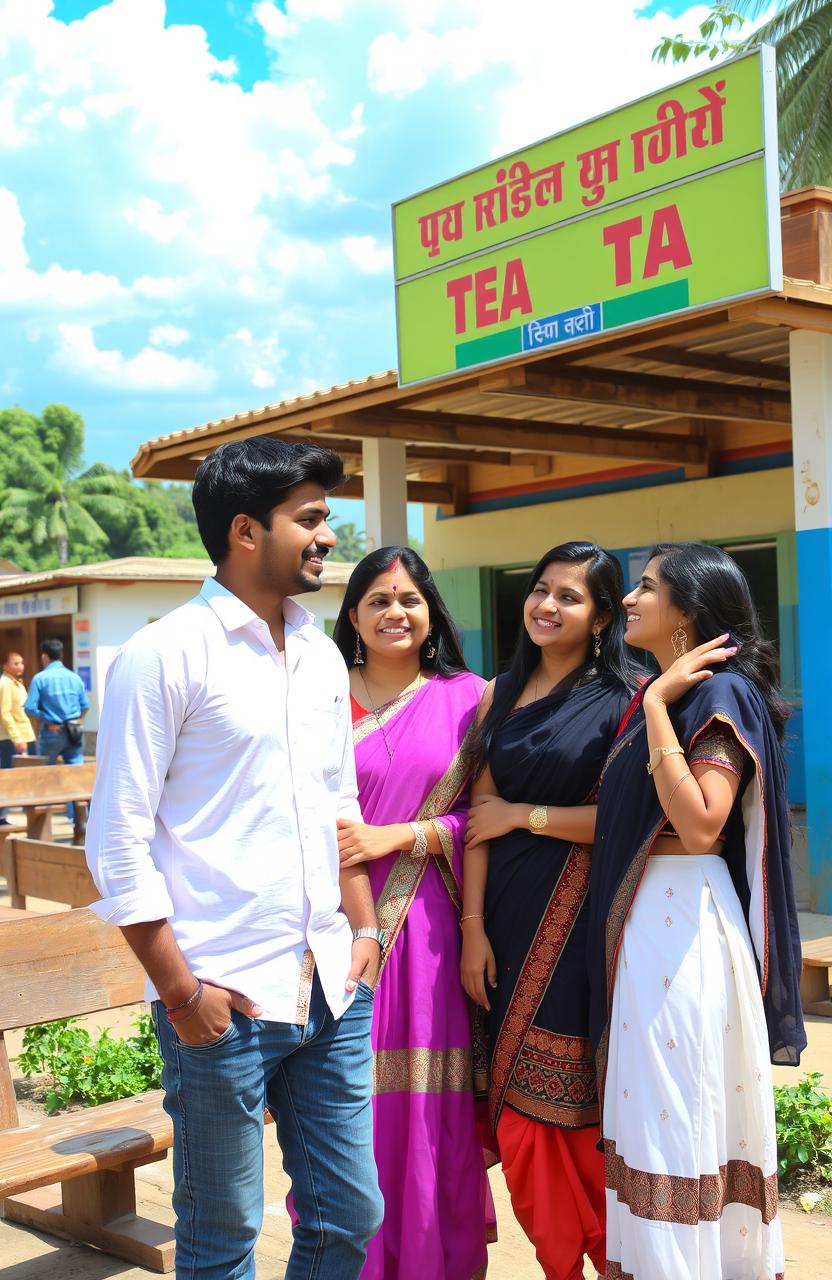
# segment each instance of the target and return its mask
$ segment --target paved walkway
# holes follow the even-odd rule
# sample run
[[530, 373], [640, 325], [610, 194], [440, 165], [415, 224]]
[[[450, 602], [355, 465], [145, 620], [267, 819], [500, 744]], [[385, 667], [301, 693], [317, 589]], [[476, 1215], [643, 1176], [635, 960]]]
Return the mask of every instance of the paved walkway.
[[[9, 1223], [0, 1223], [0, 1280], [144, 1280], [155, 1274], [81, 1246], [74, 1246]], [[291, 1244], [290, 1224], [283, 1204], [288, 1184], [282, 1169], [272, 1128], [265, 1134], [267, 1204], [264, 1228], [256, 1252], [259, 1280], [282, 1280]], [[787, 1280], [829, 1280], [832, 1273], [832, 1219], [784, 1207], [782, 1212], [787, 1264]], [[535, 1280], [542, 1275], [532, 1248], [514, 1220], [499, 1167], [491, 1172], [500, 1238], [489, 1250], [489, 1280]], [[137, 1171], [139, 1211], [160, 1221], [171, 1222], [170, 1198], [171, 1192], [170, 1159]], [[809, 1020], [809, 1046], [801, 1067], [823, 1072], [828, 1089], [832, 1090], [832, 1019], [813, 1018]], [[801, 931], [806, 938], [832, 934], [832, 917], [801, 915]], [[116, 1034], [129, 1034], [136, 1009], [103, 1016]], [[801, 1074], [781, 1067], [774, 1071], [775, 1083], [795, 1083]], [[19, 1052], [21, 1036], [11, 1032], [7, 1038], [10, 1057]], [[21, 1113], [34, 1119], [42, 1117], [42, 1110], [21, 1106]], [[106, 1025], [100, 1017], [83, 1020], [92, 1029]], [[50, 904], [31, 901], [33, 909], [53, 910]], [[587, 1264], [585, 1280], [594, 1279], [594, 1270]]]

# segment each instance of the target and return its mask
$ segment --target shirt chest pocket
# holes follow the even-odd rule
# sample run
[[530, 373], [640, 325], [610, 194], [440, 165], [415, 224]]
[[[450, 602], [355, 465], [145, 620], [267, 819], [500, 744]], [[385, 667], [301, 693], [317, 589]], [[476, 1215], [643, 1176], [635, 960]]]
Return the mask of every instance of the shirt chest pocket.
[[342, 727], [339, 704], [334, 700], [326, 704], [320, 698], [304, 709], [301, 726], [304, 755], [314, 772], [325, 779], [331, 778], [340, 771], [343, 756]]

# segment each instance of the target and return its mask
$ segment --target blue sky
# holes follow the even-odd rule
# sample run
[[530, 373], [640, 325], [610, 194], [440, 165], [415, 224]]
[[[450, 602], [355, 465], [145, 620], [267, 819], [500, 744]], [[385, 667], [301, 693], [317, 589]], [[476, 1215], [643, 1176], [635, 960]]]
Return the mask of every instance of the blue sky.
[[359, 0], [0, 0], [0, 406], [18, 403], [36, 412], [55, 399], [81, 411], [87, 424], [87, 458], [125, 466], [142, 440], [394, 366], [395, 343], [390, 241], [391, 201], [691, 73], [653, 64], [650, 53], [661, 36], [695, 28], [709, 6], [618, 0], [560, 0]]

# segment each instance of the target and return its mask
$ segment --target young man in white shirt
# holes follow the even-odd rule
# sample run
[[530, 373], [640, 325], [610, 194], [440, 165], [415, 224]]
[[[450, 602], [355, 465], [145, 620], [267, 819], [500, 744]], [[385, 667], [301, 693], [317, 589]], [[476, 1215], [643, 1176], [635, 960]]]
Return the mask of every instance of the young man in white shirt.
[[285, 1280], [355, 1280], [383, 1212], [372, 1151], [370, 1031], [373, 993], [382, 943], [366, 872], [339, 871], [336, 818], [358, 817], [347, 673], [337, 650], [289, 595], [319, 589], [324, 557], [335, 543], [325, 497], [343, 478], [339, 456], [317, 446], [254, 438], [221, 446], [200, 465], [192, 495], [201, 537], [218, 570], [195, 599], [137, 633], [118, 654], [109, 672], [98, 738], [98, 770], [87, 830], [87, 860], [103, 898], [93, 909], [120, 927], [148, 974], [148, 989], [164, 1065], [165, 1106], [173, 1121], [177, 1276], [182, 1280], [249, 1280], [263, 1212], [263, 1107], [274, 1115], [298, 1219]]

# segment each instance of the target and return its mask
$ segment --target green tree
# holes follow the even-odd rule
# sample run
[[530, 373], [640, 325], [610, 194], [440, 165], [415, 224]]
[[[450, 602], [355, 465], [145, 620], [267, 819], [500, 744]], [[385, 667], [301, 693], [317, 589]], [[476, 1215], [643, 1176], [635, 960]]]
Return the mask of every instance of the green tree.
[[81, 472], [84, 438], [83, 420], [64, 405], [49, 405], [39, 417], [19, 408], [0, 410], [0, 429], [4, 446], [0, 454], [0, 555], [30, 571], [99, 559], [135, 555], [171, 557], [205, 557], [186, 486], [164, 486], [155, 481], [137, 485], [128, 474], [100, 462]]
[[360, 560], [366, 552], [366, 535], [352, 522], [341, 523], [338, 517], [332, 517], [329, 522], [338, 539], [337, 545], [330, 553], [330, 558], [335, 561], [354, 563]]
[[779, 153], [781, 184], [785, 191], [813, 184], [832, 185], [832, 0], [777, 0], [774, 15], [742, 39], [732, 38], [731, 32], [740, 30], [747, 20], [754, 21], [769, 8], [771, 0], [733, 0], [733, 4], [716, 4], [699, 28], [699, 37], [691, 39], [681, 34], [664, 38], [653, 51], [655, 60], [679, 62], [707, 53], [711, 59], [742, 51], [762, 43], [774, 44], [777, 54], [777, 88], [779, 123]]

